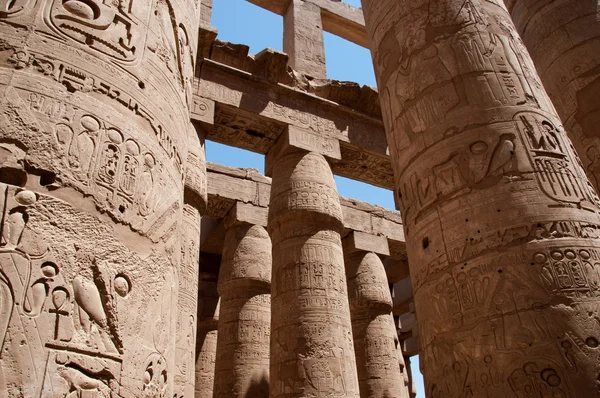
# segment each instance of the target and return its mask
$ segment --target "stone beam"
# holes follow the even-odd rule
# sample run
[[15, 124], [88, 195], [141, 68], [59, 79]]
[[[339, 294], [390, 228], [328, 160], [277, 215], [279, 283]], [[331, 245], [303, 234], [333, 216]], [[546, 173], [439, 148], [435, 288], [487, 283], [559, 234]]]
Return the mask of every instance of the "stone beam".
[[[303, 0], [307, 3], [311, 3], [321, 8], [322, 20], [324, 30], [366, 48], [368, 47], [368, 43], [363, 13], [361, 9], [349, 5], [342, 2], [334, 2], [330, 0]], [[251, 3], [280, 15], [284, 15], [289, 7], [290, 0], [246, 0]]]
[[[212, 163], [207, 164], [208, 203], [206, 217], [211, 219], [203, 222], [202, 240], [202, 250], [216, 253], [220, 253], [222, 242], [223, 227], [216, 221], [225, 218], [238, 202], [262, 208], [268, 208], [271, 189], [271, 179], [262, 175], [255, 169], [241, 169], [228, 167]], [[387, 278], [393, 283], [408, 276], [408, 266], [406, 262], [406, 248], [404, 240], [404, 233], [399, 213], [388, 209], [351, 199], [340, 197], [344, 223], [343, 238], [354, 231], [384, 237], [388, 242], [391, 261], [386, 261], [385, 267], [387, 275], [393, 275], [394, 279]], [[248, 206], [237, 205], [236, 212], [241, 214]]]
[[327, 79], [325, 57], [325, 52], [321, 16], [321, 11], [318, 6], [302, 0], [293, 0], [284, 15], [283, 51], [289, 55], [289, 60], [288, 65], [294, 70], [318, 79]]
[[389, 189], [393, 188], [393, 176], [388, 154], [386, 137], [381, 119], [366, 115], [355, 110], [337, 103], [285, 85], [273, 83], [248, 72], [204, 58], [194, 89], [194, 110], [191, 120], [196, 123], [206, 120], [201, 111], [214, 112], [214, 126], [207, 131], [207, 139], [259, 153], [266, 154], [289, 125], [293, 126], [340, 141], [341, 159], [332, 161], [332, 169], [335, 174]]

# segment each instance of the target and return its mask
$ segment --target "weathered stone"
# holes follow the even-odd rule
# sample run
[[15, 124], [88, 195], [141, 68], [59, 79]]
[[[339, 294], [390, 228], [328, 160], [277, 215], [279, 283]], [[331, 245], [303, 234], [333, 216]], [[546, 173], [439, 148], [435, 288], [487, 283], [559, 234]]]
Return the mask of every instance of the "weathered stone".
[[273, 242], [273, 259], [271, 364], [270, 368], [271, 384], [271, 397], [314, 396], [334, 396], [355, 397], [359, 396], [340, 233], [342, 229], [341, 210], [335, 184], [329, 165], [322, 155], [300, 149], [290, 148], [279, 155], [274, 168], [268, 228]]
[[589, 235], [600, 224], [598, 200], [542, 86], [538, 84], [529, 54], [511, 44], [518, 36], [503, 2], [496, 0], [380, 1], [362, 0], [381, 97], [383, 112], [403, 220], [419, 331], [419, 342], [414, 338], [402, 341], [405, 353], [419, 351], [428, 397], [488, 396], [493, 397], [537, 395], [572, 397], [596, 395], [600, 364], [596, 341], [600, 326], [590, 316], [598, 305], [598, 270], [592, 259], [599, 254], [600, 244], [596, 235]]
[[[510, 37], [510, 44], [519, 53], [523, 51], [523, 42], [529, 51], [541, 80], [532, 82], [538, 85], [542, 82], [565, 126], [567, 132], [581, 158], [585, 169], [597, 192], [600, 188], [600, 137], [597, 132], [600, 121], [600, 46], [600, 7], [596, 0], [562, 0], [558, 1], [540, 0], [531, 1], [505, 0], [522, 39], [514, 35]], [[524, 65], [531, 69], [533, 65]]]
[[284, 32], [283, 49], [289, 56], [289, 64], [293, 69], [317, 79], [322, 79], [326, 78], [325, 54], [324, 43], [321, 19], [321, 8], [311, 3], [300, 0], [291, 0], [284, 15]]
[[230, 218], [225, 236], [222, 264], [220, 270], [218, 287], [221, 299], [217, 350], [218, 354], [215, 367], [215, 388], [214, 397], [269, 397], [269, 354], [270, 332], [270, 287], [272, 262], [270, 238], [263, 226], [246, 223], [242, 211], [235, 211]]
[[396, 397], [408, 398], [408, 391], [400, 364], [404, 362], [399, 347], [398, 336], [394, 326], [393, 316], [389, 313], [392, 309], [392, 301], [383, 264], [375, 251], [386, 252], [377, 236], [367, 241], [367, 235], [355, 232], [344, 240], [344, 259], [346, 268], [349, 300], [360, 391], [360, 396], [371, 397]]
[[193, 140], [190, 119], [201, 2], [65, 0], [39, 1], [0, 1], [0, 164], [1, 199], [0, 240], [0, 397], [192, 397], [194, 393], [194, 341], [196, 337], [197, 266], [200, 219], [206, 203], [206, 186], [202, 146]]

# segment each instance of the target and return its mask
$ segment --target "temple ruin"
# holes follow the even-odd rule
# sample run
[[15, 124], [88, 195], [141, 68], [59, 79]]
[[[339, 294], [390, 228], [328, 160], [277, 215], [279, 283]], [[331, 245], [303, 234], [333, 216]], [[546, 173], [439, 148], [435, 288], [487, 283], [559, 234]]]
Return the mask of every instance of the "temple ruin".
[[[212, 0], [0, 0], [0, 393], [0, 397], [38, 398], [167, 398], [415, 397], [410, 358], [418, 353], [428, 398], [511, 397], [600, 398], [600, 61], [600, 7], [595, 0], [362, 0], [362, 10], [336, 0], [247, 0], [283, 18], [283, 52], [268, 49], [253, 55], [245, 44], [222, 42], [211, 22]], [[370, 49], [379, 88], [327, 79], [323, 31]], [[206, 140], [265, 154], [265, 174], [206, 162]], [[334, 174], [393, 191], [398, 212], [338, 195]]]

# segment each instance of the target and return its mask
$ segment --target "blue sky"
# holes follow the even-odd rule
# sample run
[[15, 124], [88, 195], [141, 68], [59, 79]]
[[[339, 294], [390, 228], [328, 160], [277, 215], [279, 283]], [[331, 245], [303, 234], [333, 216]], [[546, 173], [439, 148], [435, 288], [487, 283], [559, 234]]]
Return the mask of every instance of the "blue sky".
[[[225, 41], [249, 45], [251, 53], [255, 54], [268, 47], [282, 51], [283, 25], [283, 17], [259, 8], [243, 0], [214, 0], [213, 9], [212, 25], [219, 30], [218, 38]], [[339, 80], [352, 81], [372, 86], [376, 85], [370, 54], [368, 50], [328, 33], [324, 34], [328, 78]], [[264, 156], [211, 142], [207, 142], [206, 148], [208, 161], [234, 167], [246, 167], [255, 168], [264, 174]], [[336, 176], [336, 181], [340, 195], [357, 199], [394, 210], [393, 193], [390, 191]], [[418, 356], [411, 360], [417, 386], [417, 397], [424, 398], [422, 379], [419, 369]], [[344, 0], [344, 2], [360, 8], [360, 0]]]

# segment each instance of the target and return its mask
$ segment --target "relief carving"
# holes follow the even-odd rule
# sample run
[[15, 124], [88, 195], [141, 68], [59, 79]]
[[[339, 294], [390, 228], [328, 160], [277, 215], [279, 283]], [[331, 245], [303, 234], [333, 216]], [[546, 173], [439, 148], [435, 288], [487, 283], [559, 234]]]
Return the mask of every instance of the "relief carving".
[[142, 27], [146, 22], [147, 16], [147, 7], [134, 6], [133, 1], [122, 1], [118, 3], [109, 3], [92, 0], [87, 1], [77, 0], [53, 0], [50, 6], [49, 15], [47, 22], [64, 35], [80, 43], [104, 54], [116, 60], [129, 62], [134, 61], [140, 57], [143, 49], [143, 43], [145, 39], [145, 33]]

